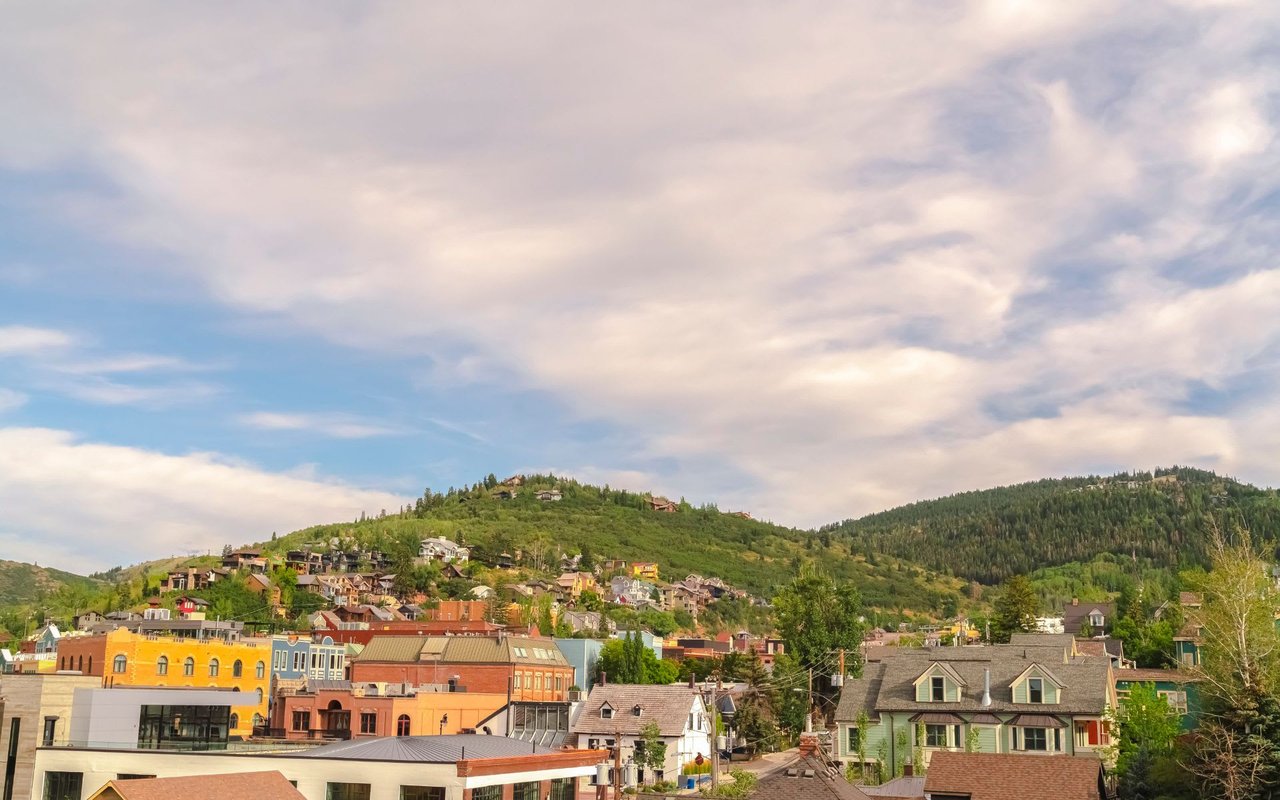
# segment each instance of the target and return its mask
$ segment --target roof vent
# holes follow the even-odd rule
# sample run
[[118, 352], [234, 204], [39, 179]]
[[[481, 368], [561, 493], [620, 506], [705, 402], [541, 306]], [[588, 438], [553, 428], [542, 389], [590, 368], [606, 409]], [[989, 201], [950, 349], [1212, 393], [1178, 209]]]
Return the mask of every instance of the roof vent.
[[812, 769], [805, 769], [802, 777], [809, 778], [813, 778], [815, 775], [815, 771]]
[[992, 700], [990, 693], [990, 669], [986, 668], [984, 671], [984, 691], [980, 703], [981, 707], [986, 708], [991, 706]]
[[786, 777], [796, 777], [799, 775], [799, 771], [794, 768], [788, 768], [786, 771]]

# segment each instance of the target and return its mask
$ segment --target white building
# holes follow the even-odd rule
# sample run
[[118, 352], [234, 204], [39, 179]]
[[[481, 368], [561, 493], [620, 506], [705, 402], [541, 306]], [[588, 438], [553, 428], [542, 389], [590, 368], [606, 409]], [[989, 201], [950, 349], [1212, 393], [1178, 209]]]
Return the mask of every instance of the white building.
[[1064, 634], [1064, 619], [1061, 617], [1038, 617], [1036, 620], [1036, 632], [1048, 634]]
[[656, 776], [640, 775], [642, 782], [677, 779], [683, 766], [699, 757], [710, 758], [712, 745], [712, 723], [700, 691], [684, 685], [652, 685], [609, 684], [595, 686], [571, 724], [571, 732], [577, 736], [577, 746], [581, 749], [611, 748], [620, 737], [624, 764], [633, 757], [642, 729], [649, 723], [656, 723], [666, 748], [665, 764], [661, 774]]
[[447, 563], [463, 563], [469, 559], [469, 549], [447, 539], [439, 537], [434, 537], [421, 540], [419, 558], [426, 560], [436, 560]]
[[281, 746], [272, 752], [201, 752], [80, 747], [42, 747], [36, 752], [36, 788], [50, 800], [86, 800], [102, 785], [123, 775], [146, 775], [160, 778], [268, 771], [281, 772], [307, 800], [330, 800], [334, 798], [449, 800], [499, 800], [503, 797], [536, 797], [540, 800], [575, 800], [579, 781], [596, 774], [596, 766], [608, 759], [605, 751], [554, 750], [507, 737], [465, 734], [361, 739], [292, 752]]

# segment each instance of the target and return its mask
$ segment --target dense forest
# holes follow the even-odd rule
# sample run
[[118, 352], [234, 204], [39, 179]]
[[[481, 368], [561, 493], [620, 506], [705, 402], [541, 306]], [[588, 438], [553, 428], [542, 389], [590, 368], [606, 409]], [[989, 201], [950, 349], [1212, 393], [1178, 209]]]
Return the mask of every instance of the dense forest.
[[997, 584], [1011, 576], [1068, 564], [1078, 580], [1083, 573], [1115, 574], [1118, 560], [1128, 560], [1130, 574], [1164, 574], [1205, 565], [1207, 534], [1216, 526], [1223, 531], [1243, 527], [1272, 549], [1280, 536], [1280, 499], [1275, 490], [1263, 490], [1203, 470], [1177, 467], [1141, 473], [1044, 480], [920, 502], [822, 528], [858, 553], [909, 558], [931, 568], [985, 584]]

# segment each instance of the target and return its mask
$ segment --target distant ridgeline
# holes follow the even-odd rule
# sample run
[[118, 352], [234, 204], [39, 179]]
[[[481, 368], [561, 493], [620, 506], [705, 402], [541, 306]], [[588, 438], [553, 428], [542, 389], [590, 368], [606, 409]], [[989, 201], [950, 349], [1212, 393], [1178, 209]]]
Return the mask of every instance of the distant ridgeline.
[[1088, 562], [1107, 553], [1133, 560], [1143, 566], [1166, 570], [1203, 565], [1206, 539], [1215, 525], [1225, 532], [1247, 527], [1256, 541], [1273, 548], [1280, 535], [1280, 498], [1275, 490], [1263, 490], [1204, 470], [1178, 467], [1141, 473], [1044, 480], [919, 502], [822, 528], [860, 552], [910, 558], [926, 566], [985, 584], [996, 584], [1010, 576], [1070, 562]]

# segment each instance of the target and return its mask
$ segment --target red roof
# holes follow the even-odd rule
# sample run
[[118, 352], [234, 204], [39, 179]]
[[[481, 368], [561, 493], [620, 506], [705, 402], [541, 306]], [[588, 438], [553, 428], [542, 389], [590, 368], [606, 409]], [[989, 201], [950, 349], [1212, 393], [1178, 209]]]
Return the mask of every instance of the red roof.
[[1084, 756], [971, 753], [940, 751], [932, 754], [925, 780], [925, 793], [930, 794], [949, 794], [968, 795], [971, 800], [1023, 800], [1040, 797], [1051, 797], [1055, 800], [1102, 800], [1099, 787], [1102, 765], [1098, 759]]

